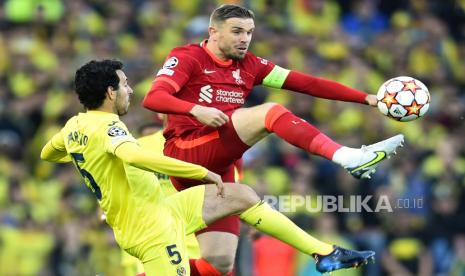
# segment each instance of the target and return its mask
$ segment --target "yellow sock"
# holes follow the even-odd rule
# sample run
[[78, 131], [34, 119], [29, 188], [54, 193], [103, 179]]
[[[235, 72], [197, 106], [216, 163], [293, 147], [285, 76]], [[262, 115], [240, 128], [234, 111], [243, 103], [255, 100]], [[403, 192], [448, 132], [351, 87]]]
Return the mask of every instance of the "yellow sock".
[[240, 216], [241, 219], [258, 230], [282, 241], [297, 249], [302, 252], [310, 255], [315, 253], [323, 255], [330, 254], [333, 250], [333, 246], [316, 239], [297, 226], [288, 218], [279, 212], [271, 208], [268, 204], [261, 200], [260, 202], [243, 212]]

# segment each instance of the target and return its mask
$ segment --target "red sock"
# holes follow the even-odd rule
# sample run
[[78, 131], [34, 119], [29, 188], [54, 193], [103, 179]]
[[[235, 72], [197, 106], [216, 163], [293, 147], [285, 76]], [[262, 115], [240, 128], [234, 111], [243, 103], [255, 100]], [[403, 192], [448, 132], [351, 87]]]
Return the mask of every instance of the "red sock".
[[296, 116], [287, 109], [280, 105], [275, 105], [267, 112], [265, 119], [265, 126], [268, 131], [276, 133], [277, 135], [293, 145], [303, 149], [309, 152], [323, 157], [331, 161], [335, 151], [342, 147], [341, 145], [335, 142], [321, 132], [316, 128], [304, 120]]
[[190, 259], [189, 262], [191, 272], [190, 276], [222, 276], [222, 274], [214, 267], [208, 262], [204, 259]]

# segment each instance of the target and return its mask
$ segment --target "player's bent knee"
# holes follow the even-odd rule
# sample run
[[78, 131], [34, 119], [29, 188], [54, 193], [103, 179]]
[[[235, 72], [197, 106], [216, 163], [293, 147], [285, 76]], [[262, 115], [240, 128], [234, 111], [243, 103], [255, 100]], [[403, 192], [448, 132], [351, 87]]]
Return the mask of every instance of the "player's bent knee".
[[238, 201], [240, 204], [240, 209], [244, 210], [247, 209], [255, 204], [260, 201], [260, 199], [256, 193], [250, 186], [243, 184], [236, 184], [237, 186], [237, 191], [234, 196], [234, 200]]
[[266, 102], [268, 103], [264, 103], [258, 106], [263, 109], [264, 109], [264, 111], [268, 112], [270, 110], [274, 107], [277, 106], [282, 106], [282, 105], [277, 103], [271, 102]]
[[203, 258], [209, 263], [219, 272], [223, 275], [224, 275], [232, 271], [234, 266], [234, 260], [235, 256], [227, 255], [221, 255], [217, 256], [204, 256]]

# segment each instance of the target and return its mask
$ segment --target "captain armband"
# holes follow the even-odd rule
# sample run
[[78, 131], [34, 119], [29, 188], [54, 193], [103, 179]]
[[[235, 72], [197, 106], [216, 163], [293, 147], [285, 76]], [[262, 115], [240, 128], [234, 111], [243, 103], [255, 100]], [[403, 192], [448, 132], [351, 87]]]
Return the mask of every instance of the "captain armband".
[[282, 87], [287, 77], [290, 72], [290, 70], [275, 65], [271, 72], [264, 78], [262, 84], [268, 87], [274, 88], [278, 88], [278, 89]]

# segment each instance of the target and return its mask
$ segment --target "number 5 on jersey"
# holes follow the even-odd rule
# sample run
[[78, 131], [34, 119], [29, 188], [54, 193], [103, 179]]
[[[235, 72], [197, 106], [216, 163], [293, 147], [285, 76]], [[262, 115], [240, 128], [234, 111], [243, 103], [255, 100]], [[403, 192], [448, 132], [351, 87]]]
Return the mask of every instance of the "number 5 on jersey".
[[178, 245], [174, 244], [173, 244], [166, 247], [166, 250], [170, 258], [171, 258], [170, 263], [174, 265], [180, 264], [182, 260], [181, 254], [177, 251], [176, 246]]
[[87, 185], [92, 191], [98, 200], [101, 200], [102, 196], [101, 190], [95, 181], [93, 177], [87, 170], [83, 169], [79, 166], [79, 163], [84, 163], [85, 161], [84, 157], [82, 153], [71, 153], [71, 155], [75, 162], [75, 164], [83, 178], [88, 181], [90, 185]]

